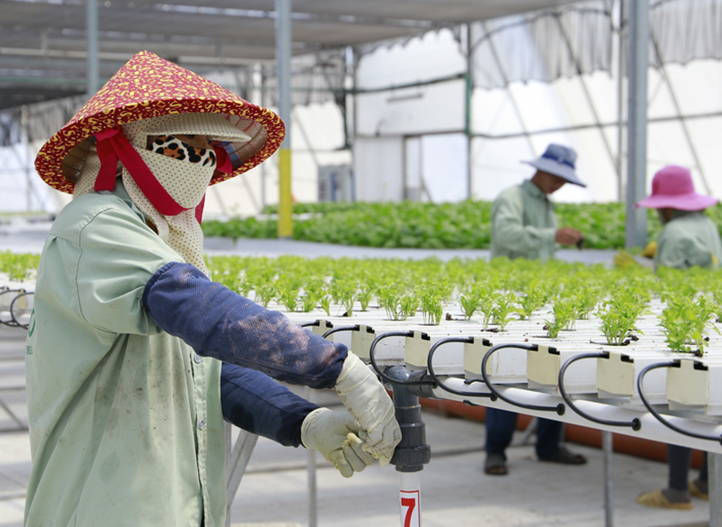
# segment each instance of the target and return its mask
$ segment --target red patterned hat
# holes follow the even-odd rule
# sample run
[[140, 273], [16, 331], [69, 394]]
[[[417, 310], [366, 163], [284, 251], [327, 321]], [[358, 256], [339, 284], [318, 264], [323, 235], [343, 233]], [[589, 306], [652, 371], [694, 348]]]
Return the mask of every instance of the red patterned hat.
[[252, 104], [222, 87], [200, 76], [147, 51], [141, 51], [130, 59], [83, 107], [70, 121], [44, 144], [35, 161], [36, 170], [42, 179], [52, 187], [63, 192], [72, 193], [92, 143], [96, 141], [95, 135], [133, 121], [173, 114], [200, 112], [224, 114], [230, 123], [249, 136], [249, 140], [231, 141], [224, 145], [232, 167], [228, 174], [217, 170], [209, 184], [215, 184], [238, 175], [254, 167], [272, 155], [282, 143], [285, 133], [285, 126], [279, 117], [269, 110]]

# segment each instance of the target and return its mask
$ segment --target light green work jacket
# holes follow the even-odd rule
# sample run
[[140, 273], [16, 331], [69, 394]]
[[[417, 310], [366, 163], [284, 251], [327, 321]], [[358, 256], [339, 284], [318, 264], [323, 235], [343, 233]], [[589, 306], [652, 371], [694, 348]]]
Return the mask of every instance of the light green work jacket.
[[701, 211], [681, 211], [677, 210], [658, 236], [658, 245], [655, 257], [655, 266], [660, 266], [684, 269], [695, 266], [716, 268], [722, 258], [722, 242], [717, 228], [710, 218]]
[[546, 261], [554, 257], [557, 223], [553, 204], [541, 190], [529, 180], [525, 180], [521, 185], [506, 189], [495, 200], [492, 207], [492, 228], [491, 257], [505, 256], [513, 259], [518, 258], [536, 259]]
[[223, 527], [225, 512], [225, 451], [220, 395], [220, 361], [198, 356], [184, 342], [159, 330], [143, 307], [142, 296], [147, 281], [165, 263], [184, 260], [150, 229], [118, 181], [117, 191], [88, 194], [68, 203], [54, 223], [42, 252], [27, 343], [26, 367], [32, 470], [27, 492], [26, 527], [199, 527], [204, 516], [205, 527]]

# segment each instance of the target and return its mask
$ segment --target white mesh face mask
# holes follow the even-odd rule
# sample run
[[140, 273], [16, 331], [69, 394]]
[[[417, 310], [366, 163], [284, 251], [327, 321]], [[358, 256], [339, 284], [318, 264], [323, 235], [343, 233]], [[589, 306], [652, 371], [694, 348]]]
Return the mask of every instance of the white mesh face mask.
[[[161, 214], [138, 186], [126, 167], [122, 166], [122, 177], [123, 183], [132, 201], [153, 223], [159, 236], [187, 262], [209, 275], [203, 259], [203, 235], [195, 214], [195, 208], [200, 204], [215, 170], [215, 162], [203, 164], [169, 156], [146, 149], [149, 135], [168, 135], [172, 133], [188, 135], [211, 135], [215, 138], [243, 138], [243, 132], [234, 128], [219, 114], [196, 113], [166, 116], [129, 123], [121, 127], [124, 135], [168, 194], [185, 210], [174, 216]], [[75, 189], [74, 197], [93, 191], [94, 185], [100, 166], [96, 153], [92, 151], [87, 160]]]

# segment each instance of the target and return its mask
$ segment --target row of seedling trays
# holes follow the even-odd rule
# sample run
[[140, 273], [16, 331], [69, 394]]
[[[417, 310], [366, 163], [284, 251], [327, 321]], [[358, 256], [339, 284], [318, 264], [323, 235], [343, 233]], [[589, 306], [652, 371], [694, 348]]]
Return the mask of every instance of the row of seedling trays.
[[[495, 385], [539, 394], [596, 401], [608, 406], [638, 410], [646, 403], [664, 406], [666, 413], [684, 412], [692, 421], [722, 415], [722, 342], [717, 325], [722, 297], [722, 279], [717, 272], [695, 269], [684, 272], [667, 270], [656, 273], [642, 267], [625, 271], [573, 264], [499, 260], [412, 261], [390, 260], [307, 259], [298, 257], [262, 258], [216, 257], [208, 260], [213, 279], [271, 309], [282, 311], [299, 324], [308, 324], [315, 332], [344, 343], [366, 360], [371, 360], [372, 349], [377, 368], [403, 363], [409, 369], [446, 377], [451, 383], [459, 380], [488, 397]], [[639, 375], [647, 367], [662, 363], [671, 365], [645, 371], [644, 394], [639, 391]], [[21, 316], [29, 316], [29, 302]], [[29, 292], [33, 287], [26, 281], [23, 287]]]

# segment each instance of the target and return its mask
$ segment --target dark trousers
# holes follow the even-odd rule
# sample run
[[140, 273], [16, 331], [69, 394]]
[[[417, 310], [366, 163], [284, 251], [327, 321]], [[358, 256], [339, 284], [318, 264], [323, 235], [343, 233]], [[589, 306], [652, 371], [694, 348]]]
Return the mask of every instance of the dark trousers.
[[[493, 408], [486, 408], [486, 454], [497, 453], [504, 455], [505, 450], [511, 442], [517, 419], [517, 413]], [[539, 418], [537, 422], [537, 430], [536, 451], [538, 458], [549, 458], [558, 450], [562, 426], [562, 422]]]
[[[683, 491], [688, 491], [689, 472], [692, 453], [692, 449], [675, 445], [667, 445], [668, 457], [668, 465], [669, 473], [668, 488]], [[699, 476], [699, 480], [706, 482], [708, 480], [707, 461], [707, 454], [705, 451]]]

